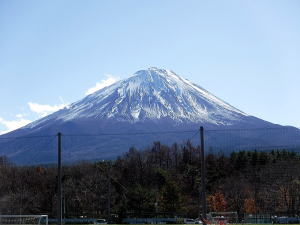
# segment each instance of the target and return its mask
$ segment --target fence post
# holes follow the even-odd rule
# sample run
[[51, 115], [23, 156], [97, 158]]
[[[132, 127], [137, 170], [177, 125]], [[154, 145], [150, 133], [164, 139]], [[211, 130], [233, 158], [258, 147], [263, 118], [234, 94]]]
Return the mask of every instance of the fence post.
[[61, 157], [61, 138], [62, 134], [60, 132], [57, 134], [58, 138], [58, 166], [57, 170], [58, 176], [57, 174], [58, 180], [58, 191], [57, 195], [58, 205], [57, 204], [58, 208], [57, 219], [58, 225], [62, 225], [62, 174]]
[[201, 167], [201, 194], [200, 199], [201, 197], [202, 211], [202, 218], [204, 219], [203, 224], [206, 225], [206, 215], [207, 211], [206, 196], [206, 186], [205, 179], [206, 175], [205, 166], [205, 157], [204, 140], [204, 129], [202, 125], [200, 128], [200, 149]]

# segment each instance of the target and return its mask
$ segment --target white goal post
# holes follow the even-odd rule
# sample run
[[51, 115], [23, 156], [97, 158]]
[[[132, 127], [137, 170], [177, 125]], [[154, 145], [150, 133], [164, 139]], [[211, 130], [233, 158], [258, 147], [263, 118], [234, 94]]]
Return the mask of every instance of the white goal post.
[[233, 223], [237, 223], [238, 221], [238, 217], [237, 212], [210, 212], [207, 216], [208, 220], [212, 221], [215, 224], [222, 224]]
[[0, 215], [0, 225], [16, 225], [20, 224], [31, 225], [48, 225], [48, 215]]

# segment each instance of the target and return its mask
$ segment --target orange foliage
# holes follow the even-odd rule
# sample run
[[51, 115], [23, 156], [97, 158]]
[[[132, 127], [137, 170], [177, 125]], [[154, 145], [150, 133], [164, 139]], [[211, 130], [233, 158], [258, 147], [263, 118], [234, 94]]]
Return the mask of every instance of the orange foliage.
[[246, 198], [244, 201], [244, 206], [245, 212], [251, 214], [256, 213], [257, 209], [255, 204], [255, 200], [252, 198]]
[[207, 200], [210, 206], [211, 210], [217, 212], [221, 212], [226, 211], [227, 203], [223, 193], [219, 192], [215, 192], [215, 193], [208, 196]]

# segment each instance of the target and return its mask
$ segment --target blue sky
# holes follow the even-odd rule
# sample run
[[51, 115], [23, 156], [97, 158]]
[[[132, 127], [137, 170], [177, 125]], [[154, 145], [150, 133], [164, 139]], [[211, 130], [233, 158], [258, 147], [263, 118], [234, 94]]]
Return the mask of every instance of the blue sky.
[[201, 86], [232, 105], [247, 113], [275, 123], [300, 127], [300, 87], [300, 0], [248, 0], [232, 1], [150, 0], [116, 0], [90, 1], [62, 0], [41, 1], [1, 0], [0, 6], [0, 134], [39, 118], [67, 104], [81, 99], [89, 89], [95, 87], [96, 83], [101, 86], [102, 81], [110, 82], [116, 79], [126, 78], [138, 70], [153, 66], [169, 69]]

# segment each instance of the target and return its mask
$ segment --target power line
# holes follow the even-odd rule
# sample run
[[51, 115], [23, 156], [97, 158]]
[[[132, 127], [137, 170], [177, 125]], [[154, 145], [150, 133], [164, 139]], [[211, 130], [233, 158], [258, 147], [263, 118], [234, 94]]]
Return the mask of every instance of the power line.
[[[153, 131], [141, 132], [121, 133], [123, 132], [117, 133], [107, 133], [87, 134], [62, 134], [62, 136], [69, 137], [85, 137], [110, 136], [130, 136], [145, 135], [166, 134], [174, 134], [191, 133], [196, 132], [192, 135], [191, 140], [195, 135], [199, 133], [199, 131], [195, 129], [193, 130], [172, 131]], [[295, 128], [290, 127], [282, 128], [283, 127], [273, 128], [269, 127], [267, 128], [244, 128], [224, 129], [207, 129], [204, 131], [209, 133], [214, 132], [230, 132], [241, 131], [239, 132], [248, 131], [253, 131], [282, 130], [280, 131], [292, 130], [299, 131]], [[0, 140], [21, 139], [25, 139], [44, 138], [55, 137], [58, 135], [56, 134], [54, 135], [44, 135], [28, 136], [8, 137], [0, 137]], [[300, 129], [299, 132], [300, 134]]]
[[248, 131], [265, 130], [294, 130], [299, 132], [300, 134], [300, 129], [293, 127], [267, 127], [263, 128], [237, 128], [227, 129], [228, 128], [221, 129], [205, 129], [206, 132], [214, 132], [231, 131]]
[[39, 136], [27, 136], [11, 137], [0, 137], [0, 140], [4, 140], [15, 139], [27, 139], [42, 138], [46, 138], [55, 137], [58, 135], [43, 135]]
[[195, 136], [199, 134], [199, 131], [198, 130], [188, 139], [192, 140]]
[[[123, 133], [106, 133], [88, 134], [62, 134], [62, 136], [69, 137], [80, 137], [107, 136], [128, 136], [141, 135], [158, 134], [162, 134], [189, 133], [195, 132], [195, 130], [184, 130], [182, 131], [159, 131], [145, 132], [141, 132]], [[0, 137], [0, 140], [19, 139], [26, 139], [41, 138], [56, 137], [57, 135], [57, 134], [55, 135], [47, 135], [31, 136], [27, 136], [9, 137]]]
[[162, 134], [173, 134], [190, 133], [197, 131], [195, 130], [185, 130], [183, 131], [161, 131], [145, 132], [141, 132], [123, 133], [107, 133], [89, 134], [65, 134], [62, 136], [69, 137], [81, 137], [106, 136], [135, 136], [139, 135]]

